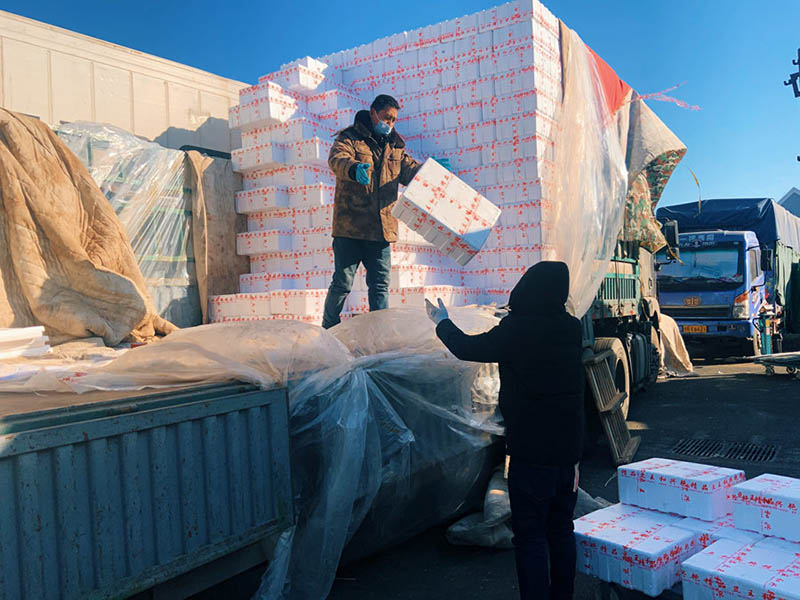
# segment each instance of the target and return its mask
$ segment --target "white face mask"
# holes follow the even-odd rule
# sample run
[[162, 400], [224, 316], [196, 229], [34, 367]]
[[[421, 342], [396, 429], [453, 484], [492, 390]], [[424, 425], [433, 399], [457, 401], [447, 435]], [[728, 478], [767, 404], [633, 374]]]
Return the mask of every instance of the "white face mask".
[[374, 131], [379, 134], [384, 136], [388, 136], [392, 130], [392, 126], [383, 121], [379, 120], [374, 126]]

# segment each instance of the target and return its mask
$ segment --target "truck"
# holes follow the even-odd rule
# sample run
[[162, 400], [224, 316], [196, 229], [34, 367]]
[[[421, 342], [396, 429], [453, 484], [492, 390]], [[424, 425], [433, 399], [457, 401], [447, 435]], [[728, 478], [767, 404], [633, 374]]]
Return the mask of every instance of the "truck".
[[800, 219], [769, 198], [731, 198], [706, 200], [658, 208], [657, 217], [662, 223], [675, 222], [679, 232], [678, 252], [661, 251], [657, 256], [658, 298], [661, 310], [675, 319], [690, 350], [740, 352], [747, 356], [781, 351], [784, 334], [797, 332], [796, 317], [799, 297], [790, 290], [796, 283], [800, 258]]

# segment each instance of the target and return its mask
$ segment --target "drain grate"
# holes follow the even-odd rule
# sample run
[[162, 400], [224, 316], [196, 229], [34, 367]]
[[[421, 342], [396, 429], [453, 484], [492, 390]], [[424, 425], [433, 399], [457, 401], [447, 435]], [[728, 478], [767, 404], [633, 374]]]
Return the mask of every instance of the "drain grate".
[[779, 447], [772, 444], [762, 444], [746, 442], [732, 442], [710, 439], [689, 439], [680, 439], [671, 449], [672, 453], [680, 455], [701, 458], [717, 458], [761, 463], [770, 462], [776, 457]]

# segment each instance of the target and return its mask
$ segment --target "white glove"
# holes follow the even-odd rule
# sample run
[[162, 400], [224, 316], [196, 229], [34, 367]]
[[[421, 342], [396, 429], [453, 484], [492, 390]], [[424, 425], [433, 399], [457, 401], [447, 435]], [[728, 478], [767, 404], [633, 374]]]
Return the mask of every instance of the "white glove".
[[437, 298], [438, 304], [438, 308], [432, 304], [429, 300], [425, 299], [427, 313], [430, 319], [437, 325], [442, 321], [449, 318], [447, 310], [442, 302], [441, 298]]

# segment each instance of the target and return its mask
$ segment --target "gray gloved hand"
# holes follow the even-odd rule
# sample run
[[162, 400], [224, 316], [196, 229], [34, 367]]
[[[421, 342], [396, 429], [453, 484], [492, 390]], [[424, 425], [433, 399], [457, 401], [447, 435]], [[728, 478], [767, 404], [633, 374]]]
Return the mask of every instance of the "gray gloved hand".
[[366, 163], [359, 163], [355, 169], [355, 178], [357, 182], [364, 185], [368, 185], [370, 181], [370, 174], [368, 173], [368, 169], [370, 165]]
[[426, 310], [429, 317], [437, 326], [442, 321], [449, 318], [448, 312], [441, 299], [437, 297], [438, 307], [434, 306], [429, 300], [425, 299]]

